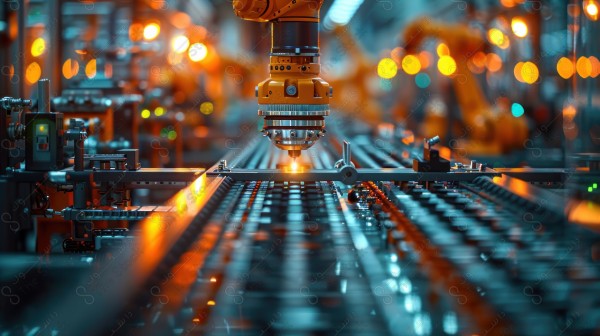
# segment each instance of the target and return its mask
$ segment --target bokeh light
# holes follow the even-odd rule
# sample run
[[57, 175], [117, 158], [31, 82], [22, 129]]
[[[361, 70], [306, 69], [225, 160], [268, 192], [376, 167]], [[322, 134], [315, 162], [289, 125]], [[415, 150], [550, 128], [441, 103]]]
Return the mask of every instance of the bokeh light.
[[494, 53], [489, 53], [486, 57], [486, 65], [487, 69], [491, 72], [496, 72], [502, 69], [502, 60], [499, 55], [498, 55]]
[[514, 70], [514, 75], [516, 79], [520, 82], [524, 82], [524, 80], [522, 76], [522, 68], [524, 64], [524, 62], [519, 62], [515, 65]]
[[402, 63], [402, 68], [406, 73], [410, 75], [414, 75], [418, 73], [421, 69], [421, 65], [420, 61], [416, 56], [412, 55], [407, 55], [403, 58]]
[[160, 106], [155, 108], [154, 113], [156, 116], [160, 116], [164, 115], [165, 111], [166, 110], [162, 107]]
[[429, 76], [425, 73], [420, 73], [415, 76], [415, 82], [418, 88], [425, 89], [429, 87], [431, 83], [431, 80]]
[[511, 27], [514, 34], [519, 37], [524, 38], [528, 33], [528, 27], [524, 19], [523, 19], [519, 17], [514, 17], [511, 22]]
[[514, 117], [520, 117], [525, 113], [524, 108], [521, 104], [517, 103], [513, 103], [511, 107], [511, 112]]
[[438, 61], [437, 67], [441, 74], [442, 74], [446, 76], [449, 76], [455, 73], [457, 68], [455, 60], [450, 56], [442, 56]]
[[383, 58], [378, 64], [377, 69], [378, 76], [385, 79], [390, 79], [396, 76], [398, 68], [396, 63], [390, 58]]
[[32, 62], [27, 66], [26, 71], [25, 77], [27, 82], [30, 84], [34, 84], [35, 83], [40, 79], [42, 70], [41, 69], [40, 65], [36, 62]]
[[154, 39], [159, 35], [160, 31], [160, 26], [156, 23], [149, 23], [144, 27], [143, 34], [144, 39], [149, 41]]
[[600, 6], [596, 0], [587, 0], [583, 2], [584, 12], [586, 16], [590, 20], [594, 21], [598, 20], [599, 12], [599, 8]]
[[567, 79], [574, 75], [574, 71], [575, 73], [575, 68], [571, 60], [565, 57], [561, 57], [557, 63], [556, 69], [559, 76], [563, 78], [563, 79]]
[[522, 67], [521, 70], [521, 75], [524, 83], [531, 84], [536, 83], [539, 78], [539, 70], [537, 66], [532, 62], [525, 62]]
[[175, 53], [179, 54], [183, 53], [187, 51], [190, 45], [189, 40], [186, 36], [180, 35], [175, 37], [171, 40], [171, 45], [172, 49]]
[[448, 56], [450, 55], [450, 51], [448, 47], [445, 43], [441, 43], [437, 46], [436, 51], [439, 57]]
[[579, 76], [583, 78], [587, 78], [591, 76], [592, 74], [592, 64], [590, 60], [586, 57], [582, 56], [577, 60], [576, 65], [576, 69]]
[[421, 65], [421, 69], [427, 69], [431, 64], [433, 57], [428, 51], [421, 51], [418, 56]]
[[46, 43], [44, 39], [40, 37], [37, 37], [33, 42], [31, 48], [31, 55], [35, 57], [37, 57], [41, 56], [44, 52], [46, 47]]
[[145, 109], [141, 111], [141, 117], [145, 119], [149, 118], [151, 114], [150, 110], [146, 109]]
[[97, 64], [96, 59], [92, 59], [86, 64], [85, 71], [86, 76], [91, 79], [95, 77], [97, 72]]
[[592, 72], [591, 76], [592, 78], [596, 78], [600, 73], [600, 62], [597, 57], [593, 56], [590, 56], [589, 59], [592, 65]]
[[130, 25], [129, 30], [129, 37], [132, 42], [134, 42], [141, 41], [144, 37], [144, 26], [140, 23], [134, 23]]
[[210, 102], [203, 102], [200, 106], [200, 112], [205, 115], [209, 115], [213, 113], [214, 111], [214, 107], [212, 103]]
[[493, 44], [497, 46], [501, 46], [506, 43], [505, 42], [506, 37], [503, 32], [499, 29], [495, 28], [491, 28], [488, 32], [488, 41]]
[[190, 47], [188, 51], [188, 55], [191, 61], [195, 62], [199, 62], [205, 59], [208, 53], [208, 50], [206, 46], [202, 43], [195, 43], [190, 46]]
[[62, 73], [65, 79], [70, 79], [78, 74], [79, 70], [79, 65], [78, 61], [70, 58], [63, 63], [62, 69]]

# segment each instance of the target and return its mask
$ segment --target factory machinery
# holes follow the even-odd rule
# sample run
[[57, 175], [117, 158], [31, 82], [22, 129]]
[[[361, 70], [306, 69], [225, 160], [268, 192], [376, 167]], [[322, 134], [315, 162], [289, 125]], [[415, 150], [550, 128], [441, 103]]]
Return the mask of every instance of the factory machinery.
[[[125, 232], [113, 232], [113, 245], [92, 253], [41, 255], [3, 255], [2, 327], [12, 333], [119, 334], [284, 334], [433, 335], [474, 334], [507, 335], [592, 334], [597, 331], [599, 315], [597, 250], [600, 236], [589, 227], [579, 224], [591, 215], [578, 213], [577, 200], [563, 192], [568, 185], [583, 183], [598, 174], [583, 170], [494, 170], [481, 163], [452, 163], [440, 158], [433, 138], [416, 145], [404, 145], [401, 139], [333, 132], [302, 155], [297, 167], [280, 151], [273, 151], [268, 142], [251, 138], [248, 143], [199, 175], [168, 202]], [[88, 220], [116, 215], [113, 210], [77, 210]], [[100, 169], [91, 174], [100, 180], [104, 174], [120, 173], [116, 168], [107, 173]], [[352, 129], [352, 121], [340, 121], [341, 129]], [[569, 214], [564, 211], [566, 203], [576, 209]], [[135, 177], [125, 170], [124, 179]], [[143, 177], [145, 170], [132, 170]]]
[[[495, 168], [486, 162], [448, 160], [437, 136], [416, 141], [411, 131], [366, 132], [360, 122], [335, 113], [329, 118], [333, 125], [325, 137], [324, 127], [332, 91], [327, 83], [318, 77], [318, 24], [321, 1], [233, 1], [237, 16], [256, 21], [272, 21], [271, 77], [258, 86], [259, 115], [265, 117], [263, 133], [280, 151], [263, 138], [249, 135], [218, 162], [206, 169], [157, 169], [141, 167], [138, 151], [122, 144], [111, 154], [92, 153], [84, 147], [89, 128], [80, 107], [71, 111], [56, 99], [60, 112], [52, 112], [48, 79], [39, 80], [37, 103], [17, 97], [1, 100], [1, 250], [12, 252], [0, 254], [0, 330], [2, 335], [38, 334], [91, 335], [487, 335], [592, 335], [600, 333], [600, 235], [598, 231], [598, 155], [587, 153], [573, 156], [574, 167], [559, 169]], [[178, 189], [166, 203], [149, 205], [136, 198], [135, 189]]]

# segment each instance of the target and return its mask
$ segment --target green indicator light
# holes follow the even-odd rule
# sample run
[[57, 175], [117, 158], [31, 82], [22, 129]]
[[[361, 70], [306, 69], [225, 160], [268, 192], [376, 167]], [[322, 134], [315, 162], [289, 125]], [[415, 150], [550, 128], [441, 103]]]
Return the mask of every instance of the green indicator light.
[[588, 192], [592, 192], [593, 190], [594, 189], [590, 186], [589, 188], [588, 186]]

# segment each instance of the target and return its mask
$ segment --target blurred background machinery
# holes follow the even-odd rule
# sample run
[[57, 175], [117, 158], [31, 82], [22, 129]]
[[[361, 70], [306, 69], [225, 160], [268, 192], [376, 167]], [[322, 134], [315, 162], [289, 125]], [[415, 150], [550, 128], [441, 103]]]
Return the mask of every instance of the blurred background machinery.
[[598, 22], [600, 3], [596, 0], [439, 0], [429, 1], [297, 0], [257, 1], [177, 0], [7, 0], [0, 3], [0, 299], [0, 335], [136, 335], [163, 334], [270, 335], [595, 335], [600, 333], [600, 117]]

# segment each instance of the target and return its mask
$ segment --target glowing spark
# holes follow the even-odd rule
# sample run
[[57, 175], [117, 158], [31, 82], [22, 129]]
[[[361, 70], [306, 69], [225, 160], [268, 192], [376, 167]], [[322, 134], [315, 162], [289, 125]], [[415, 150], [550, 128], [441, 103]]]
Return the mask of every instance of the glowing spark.
[[290, 167], [291, 171], [296, 172], [298, 169], [298, 164], [295, 159], [294, 159], [291, 164]]

